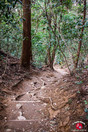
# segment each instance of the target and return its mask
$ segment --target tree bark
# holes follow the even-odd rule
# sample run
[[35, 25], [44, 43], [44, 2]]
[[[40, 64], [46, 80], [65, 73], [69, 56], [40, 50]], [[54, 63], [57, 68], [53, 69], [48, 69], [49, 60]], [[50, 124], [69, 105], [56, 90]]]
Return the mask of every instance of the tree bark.
[[32, 55], [31, 46], [31, 0], [23, 0], [23, 42], [22, 53], [21, 62], [21, 66], [26, 67], [24, 68], [30, 67], [30, 60]]
[[84, 0], [84, 7], [83, 18], [83, 22], [81, 32], [79, 39], [79, 43], [77, 52], [77, 56], [74, 67], [74, 70], [77, 68], [80, 55], [80, 51], [82, 46], [82, 41], [84, 28], [86, 16], [86, 0]]
[[[56, 17], [52, 16], [52, 7], [51, 6], [49, 7], [50, 9], [49, 15], [47, 11], [47, 6], [50, 2], [50, 0], [48, 0], [48, 2], [45, 0], [45, 10], [46, 16], [48, 23], [48, 29], [49, 35], [49, 39], [50, 43], [49, 41], [49, 46], [47, 50], [48, 60], [48, 66], [53, 70], [54, 70], [53, 67], [54, 60], [57, 47], [56, 40], [56, 36], [57, 22], [57, 15], [55, 16]], [[55, 41], [52, 52], [51, 51], [51, 33], [52, 29], [51, 31], [52, 26], [51, 22], [52, 24], [52, 17], [55, 17], [54, 18], [54, 26], [53, 31], [54, 29], [54, 33], [52, 32], [55, 38]]]

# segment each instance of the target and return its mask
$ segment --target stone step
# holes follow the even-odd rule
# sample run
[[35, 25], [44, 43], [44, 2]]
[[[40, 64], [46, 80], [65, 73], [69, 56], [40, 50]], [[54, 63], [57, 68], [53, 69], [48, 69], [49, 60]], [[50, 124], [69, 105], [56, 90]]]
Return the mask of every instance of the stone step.
[[31, 120], [29, 121], [9, 121], [7, 124], [7, 129], [6, 127], [5, 132], [49, 132], [49, 130], [48, 121], [44, 120], [46, 121], [42, 120], [40, 121], [36, 120], [38, 121], [34, 120], [36, 121]]
[[46, 103], [42, 103], [37, 101], [38, 102], [34, 101], [11, 101], [8, 107], [7, 108], [7, 113], [8, 111], [7, 115], [10, 115], [6, 118], [9, 120], [27, 120], [36, 119], [41, 120], [42, 118], [46, 118], [50, 115], [49, 114], [48, 112], [45, 108], [47, 104]]

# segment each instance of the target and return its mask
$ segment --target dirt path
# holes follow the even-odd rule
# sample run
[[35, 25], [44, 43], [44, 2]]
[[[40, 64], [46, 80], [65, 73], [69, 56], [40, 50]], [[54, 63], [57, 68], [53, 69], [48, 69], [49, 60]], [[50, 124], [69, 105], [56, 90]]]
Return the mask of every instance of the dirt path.
[[[72, 88], [73, 86], [66, 77], [63, 77], [69, 73], [65, 70], [61, 69], [56, 66], [55, 69], [57, 71], [52, 72], [48, 71], [43, 71], [39, 74], [37, 74], [33, 76], [29, 79], [26, 79], [19, 84], [13, 91], [14, 94], [7, 97], [6, 103], [7, 107], [6, 111], [7, 113], [7, 117], [5, 117], [6, 124], [4, 130], [1, 131], [3, 132], [71, 132], [71, 123], [77, 120], [80, 115], [81, 117], [84, 113], [83, 109], [82, 108], [82, 104], [80, 104], [76, 105], [76, 94], [77, 88]], [[73, 119], [72, 113], [74, 116], [74, 118]], [[75, 117], [78, 113], [78, 118], [77, 116]]]

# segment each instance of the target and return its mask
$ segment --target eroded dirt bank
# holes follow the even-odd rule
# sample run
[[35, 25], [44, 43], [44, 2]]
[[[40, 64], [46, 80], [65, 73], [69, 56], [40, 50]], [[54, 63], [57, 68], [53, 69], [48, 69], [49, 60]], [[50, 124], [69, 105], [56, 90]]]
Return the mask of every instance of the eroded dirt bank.
[[[7, 95], [5, 100], [4, 100], [6, 116], [4, 118], [4, 122], [3, 127], [2, 127], [0, 132], [71, 132], [72, 130], [72, 123], [76, 122], [77, 121], [82, 121], [86, 119], [84, 110], [85, 106], [83, 106], [83, 101], [80, 94], [80, 84], [79, 82], [80, 78], [78, 75], [71, 77], [68, 75], [68, 71], [65, 69], [63, 70], [56, 66], [55, 69], [56, 71], [53, 72], [49, 70], [45, 70], [40, 72], [35, 72], [31, 77], [27, 78], [26, 78], [16, 85], [13, 86], [10, 95]], [[85, 83], [85, 87], [87, 87], [88, 85], [86, 80]], [[85, 78], [87, 78], [87, 74], [85, 74]], [[81, 84], [82, 87], [84, 87], [84, 84]], [[85, 102], [85, 97], [84, 100]]]

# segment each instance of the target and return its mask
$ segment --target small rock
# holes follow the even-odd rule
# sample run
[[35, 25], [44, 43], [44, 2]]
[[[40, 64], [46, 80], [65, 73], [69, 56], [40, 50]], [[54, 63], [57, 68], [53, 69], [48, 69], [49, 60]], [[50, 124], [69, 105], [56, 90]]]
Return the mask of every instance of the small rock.
[[7, 117], [4, 117], [5, 120], [7, 120]]
[[18, 120], [25, 120], [27, 119], [23, 116], [18, 116], [18, 118], [17, 116]]
[[19, 109], [20, 109], [22, 105], [20, 104], [16, 104], [16, 108]]
[[56, 106], [58, 104], [54, 103], [52, 104]]
[[62, 120], [59, 124], [59, 127], [62, 127], [63, 125]]
[[25, 132], [25, 129], [23, 127], [22, 131]]
[[63, 121], [63, 126], [65, 126], [69, 123], [70, 119], [68, 116], [67, 119], [66, 117], [64, 123]]
[[6, 132], [12, 132], [12, 130], [10, 129], [6, 129]]
[[42, 86], [41, 89], [44, 89], [45, 87], [46, 86]]

